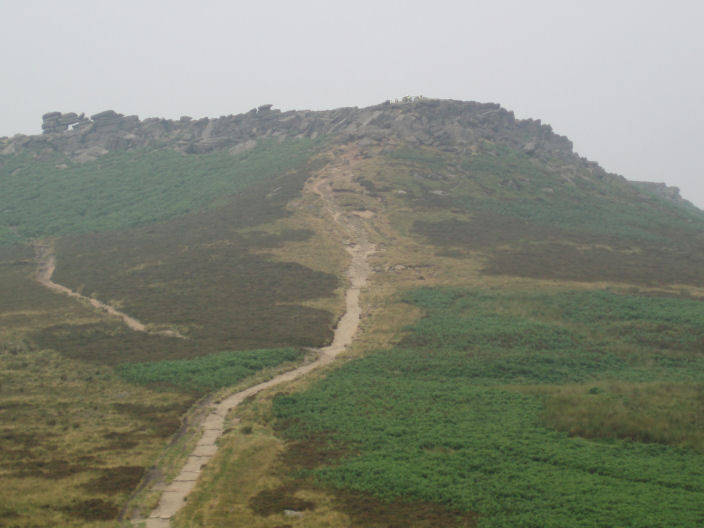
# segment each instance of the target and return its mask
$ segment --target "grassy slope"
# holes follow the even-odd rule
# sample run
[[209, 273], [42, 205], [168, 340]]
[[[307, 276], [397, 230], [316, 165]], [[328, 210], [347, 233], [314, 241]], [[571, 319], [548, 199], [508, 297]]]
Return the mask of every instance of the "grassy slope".
[[[208, 486], [177, 520], [179, 526], [224, 526], [231, 517], [252, 526], [346, 526], [351, 522], [366, 526], [390, 526], [409, 515], [407, 525], [472, 526], [477, 512], [480, 525], [492, 526], [687, 526], [702, 523], [701, 497], [702, 457], [701, 300], [655, 296], [647, 290], [588, 291], [605, 285], [604, 281], [660, 287], [660, 291], [680, 292], [682, 283], [700, 284], [697, 241], [701, 230], [701, 213], [641, 194], [621, 180], [606, 181], [602, 187], [586, 175], [552, 173], [519, 153], [508, 165], [485, 151], [470, 161], [445, 154], [405, 152], [365, 160], [350, 168], [365, 191], [341, 188], [337, 198], [351, 208], [376, 210], [375, 232], [385, 250], [375, 258], [377, 274], [367, 298], [374, 309], [355, 348], [365, 358], [350, 362], [325, 379], [273, 399], [281, 441], [272, 440], [270, 396], [240, 412], [255, 431], [249, 442], [269, 453], [259, 463], [257, 484], [233, 494], [231, 480], [255, 469], [240, 456], [236, 464], [220, 457], [217, 471], [207, 474]], [[408, 298], [404, 309], [389, 296], [393, 291], [420, 284], [493, 284], [496, 291], [462, 290], [423, 290]], [[373, 354], [375, 343], [398, 340], [400, 322], [414, 316], [420, 306], [426, 313], [397, 348]], [[280, 511], [308, 499], [304, 521], [286, 519]], [[446, 505], [444, 516], [429, 522], [422, 513], [428, 501]], [[502, 251], [517, 263], [508, 276], [492, 267]], [[536, 273], [521, 266], [532, 245], [537, 247]], [[555, 264], [553, 256], [575, 248], [578, 256]], [[620, 261], [605, 261], [599, 250], [624, 256]], [[225, 444], [236, 454], [239, 437], [235, 433]], [[690, 251], [692, 262], [679, 262], [678, 253]], [[473, 163], [483, 160], [489, 167], [483, 172]], [[637, 273], [656, 257], [656, 265]], [[537, 283], [531, 277], [553, 279]], [[590, 207], [576, 207], [583, 199]]]
[[[337, 277], [294, 263], [272, 258], [265, 252], [289, 244], [304, 243], [313, 235], [312, 231], [288, 228], [284, 223], [290, 214], [284, 206], [298, 195], [310, 170], [302, 168], [294, 172], [264, 180], [240, 192], [221, 206], [168, 221], [139, 228], [79, 237], [67, 237], [57, 242], [58, 265], [54, 280], [116, 304], [139, 319], [158, 325], [174, 325], [190, 340], [182, 341], [161, 339], [157, 357], [142, 355], [140, 360], [190, 357], [230, 349], [247, 349], [294, 346], [319, 346], [331, 337], [332, 315], [325, 310], [302, 306], [302, 302], [331, 296], [338, 283]], [[45, 338], [55, 342], [61, 336], [54, 333]], [[115, 346], [108, 336], [104, 347]]]
[[647, 193], [620, 179], [596, 175], [585, 169], [554, 166], [498, 145], [485, 145], [478, 153], [468, 156], [453, 156], [403, 150], [388, 156], [385, 163], [396, 171], [397, 177], [381, 179], [383, 188], [406, 191], [405, 200], [414, 211], [412, 229], [445, 254], [465, 257], [472, 252], [484, 255], [486, 273], [536, 278], [587, 281], [609, 281], [648, 285], [676, 283], [704, 286], [703, 213], [694, 207], [677, 205]]
[[[191, 157], [168, 151], [112, 154], [94, 163], [56, 170], [57, 159], [40, 161], [18, 158], [4, 161], [3, 198], [16, 209], [3, 209], [13, 228], [0, 232], [26, 236], [72, 233], [70, 237], [55, 239], [60, 264], [54, 279], [70, 283], [74, 276], [85, 293], [118, 291], [125, 307], [154, 327], [175, 325], [189, 335], [188, 341], [138, 333], [67, 298], [49, 292], [33, 281], [33, 251], [27, 246], [0, 245], [0, 278], [3, 294], [0, 361], [6, 374], [1, 384], [0, 419], [4, 457], [1, 475], [3, 486], [16, 491], [2, 496], [2, 519], [14, 525], [111, 526], [116, 512], [179, 425], [179, 418], [197, 394], [214, 388], [212, 376], [193, 376], [218, 363], [218, 387], [287, 361], [301, 359], [296, 349], [212, 354], [226, 349], [319, 344], [329, 337], [332, 315], [326, 310], [296, 304], [330, 297], [338, 282], [334, 276], [268, 255], [264, 250], [296, 250], [296, 245], [319, 241], [314, 233], [286, 225], [288, 202], [300, 194], [311, 144], [303, 141], [281, 144], [267, 144], [236, 158], [222, 153]], [[166, 472], [189, 439], [190, 432], [159, 460], [159, 467]], [[186, 358], [203, 355], [199, 360], [141, 363], [147, 360]], [[34, 185], [40, 191], [37, 196], [25, 196]], [[23, 166], [22, 171], [10, 170], [13, 162]], [[124, 380], [158, 388], [157, 392]], [[320, 247], [315, 254], [328, 255]]]
[[[236, 515], [251, 526], [341, 526], [352, 521], [365, 526], [390, 526], [402, 519], [416, 526], [472, 526], [474, 514], [454, 515], [452, 509], [479, 511], [483, 523], [568, 526], [604, 514], [652, 526], [690, 524], [702, 515], [690, 501], [701, 479], [699, 414], [702, 381], [695, 376], [699, 341], [682, 339], [700, 324], [687, 300], [656, 301], [693, 317], [664, 320], [645, 314], [640, 297], [516, 294], [512, 289], [530, 290], [534, 282], [504, 277], [630, 282], [644, 284], [701, 283], [700, 214], [639, 193], [620, 181], [597, 182], [588, 174], [557, 170], [489, 144], [471, 157], [408, 150], [368, 160], [356, 178], [367, 194], [354, 189], [339, 196], [350, 208], [377, 207], [376, 236], [388, 245], [378, 264], [412, 263], [402, 271], [380, 271], [370, 298], [379, 303], [358, 351], [366, 353], [398, 336], [398, 324], [422, 308], [430, 315], [415, 326], [403, 347], [353, 362], [301, 395], [276, 399], [276, 411], [290, 438], [286, 451], [266, 426], [271, 417], [265, 404], [251, 423], [255, 433], [242, 448], [235, 430], [224, 439], [226, 451], [245, 455], [230, 461], [221, 457], [209, 473], [208, 488], [197, 493], [183, 518], [188, 525], [227, 526]], [[336, 287], [335, 278], [282, 262], [316, 239], [284, 207], [298, 193], [308, 173], [304, 170], [280, 179], [273, 173], [211, 208], [147, 226], [58, 240], [60, 281], [117, 303], [155, 325], [174, 325], [192, 337], [190, 342], [132, 335], [116, 324], [92, 318], [48, 323], [32, 338], [73, 358], [108, 363], [189, 357], [234, 347], [263, 347], [322, 342], [330, 333], [330, 314], [290, 305], [315, 302]], [[427, 292], [400, 308], [388, 294], [421, 281], [432, 283], [499, 283], [510, 290], [500, 294], [457, 293], [472, 303], [458, 311], [452, 302], [434, 307]], [[588, 305], [592, 314], [620, 299], [630, 299], [620, 311], [641, 313], [640, 319], [624, 317], [617, 325], [562, 315], [566, 306]], [[277, 508], [307, 500], [316, 504], [303, 520], [265, 514], [267, 503]], [[658, 502], [664, 493], [682, 510], [653, 511], [649, 501]], [[575, 520], [585, 501], [575, 499], [586, 489], [597, 507]], [[73, 220], [50, 223], [79, 230], [74, 210]], [[136, 213], [126, 224], [104, 226], [111, 229], [145, 221]], [[7, 240], [25, 232], [0, 228]], [[567, 433], [588, 438], [612, 438], [610, 442], [569, 438]], [[656, 453], [662, 479], [652, 475]], [[304, 469], [297, 480], [290, 481], [291, 469]], [[341, 454], [357, 455], [337, 467]], [[471, 478], [479, 479], [476, 486], [458, 486]], [[277, 292], [273, 300], [262, 299], [262, 292]], [[487, 459], [473, 466], [477, 450]], [[433, 330], [432, 315], [444, 331]], [[659, 444], [626, 443], [624, 438]], [[96, 224], [106, 213], [89, 216]], [[643, 262], [657, 263], [643, 273]], [[258, 459], [255, 447], [266, 446]], [[348, 489], [329, 492], [329, 485]], [[261, 285], [263, 276], [277, 279]], [[486, 274], [476, 274], [480, 261]], [[258, 476], [241, 480], [243, 472]]]
[[289, 141], [282, 144], [266, 142], [246, 153], [233, 156], [224, 151], [201, 155], [186, 155], [170, 149], [121, 152], [110, 153], [95, 161], [83, 164], [74, 163], [57, 154], [50, 155], [27, 152], [2, 159], [0, 166], [0, 244], [21, 239], [111, 230], [152, 223], [202, 209], [221, 202], [223, 198], [264, 179], [270, 179], [303, 162], [307, 157], [311, 141]]
[[3, 491], [0, 500], [0, 526], [81, 526], [104, 527], [113, 526], [115, 514], [162, 448], [166, 439], [178, 429], [181, 415], [194, 399], [192, 395], [169, 390], [156, 392], [124, 382], [108, 367], [73, 360], [48, 348], [38, 347], [31, 338], [32, 331], [59, 324], [98, 323], [103, 320], [101, 315], [66, 297], [53, 294], [31, 279], [34, 268], [31, 249], [4, 245], [0, 250], [0, 403], [0, 444], [2, 451], [0, 474]]
[[[412, 329], [401, 348], [377, 353], [347, 364], [304, 393], [275, 398], [273, 411], [289, 440], [312, 442], [321, 435], [329, 439], [318, 446], [323, 461], [327, 446], [335, 446], [337, 459], [313, 470], [312, 477], [330, 486], [366, 492], [384, 499], [439, 502], [451, 510], [478, 512], [481, 526], [695, 526], [704, 519], [701, 502], [704, 462], [697, 452], [704, 450], [704, 430], [691, 423], [703, 401], [687, 401], [688, 389], [701, 390], [704, 359], [695, 343], [701, 342], [701, 302], [675, 299], [652, 299], [603, 293], [577, 292], [554, 295], [520, 295], [426, 289], [413, 292], [406, 300], [424, 308], [427, 314]], [[581, 421], [598, 423], [608, 418], [607, 391], [617, 392], [625, 380], [647, 392], [648, 382], [668, 380], [671, 409], [676, 409], [666, 436], [643, 436], [649, 427], [646, 413], [630, 428], [592, 431], [594, 437], [617, 437], [663, 443], [659, 445], [613, 439], [607, 443], [568, 437], [539, 423], [543, 404], [540, 390], [571, 384], [572, 394], [601, 401]], [[668, 327], [671, 340], [633, 347], [660, 326]], [[609, 313], [595, 321], [594, 307], [609, 305]], [[652, 397], [647, 404], [656, 409], [663, 401]]]

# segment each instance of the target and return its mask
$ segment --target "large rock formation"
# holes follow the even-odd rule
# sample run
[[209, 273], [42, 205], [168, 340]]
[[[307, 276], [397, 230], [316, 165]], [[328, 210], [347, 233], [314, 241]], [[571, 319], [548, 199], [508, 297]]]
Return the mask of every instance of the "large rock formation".
[[326, 136], [342, 142], [358, 141], [361, 148], [382, 145], [392, 147], [402, 144], [433, 147], [448, 151], [474, 151], [487, 141], [502, 144], [544, 161], [568, 180], [578, 167], [585, 168], [596, 178], [618, 177], [607, 173], [597, 164], [582, 158], [573, 152], [571, 143], [566, 137], [555, 134], [550, 126], [542, 124], [539, 120], [517, 120], [513, 113], [496, 104], [408, 97], [393, 103], [389, 101], [367, 108], [342, 108], [325, 111], [280, 111], [268, 103], [243, 114], [197, 119], [184, 116], [177, 120], [154, 118], [140, 120], [136, 115], [126, 116], [109, 109], [87, 118], [84, 114], [52, 112], [43, 115], [43, 135], [0, 138], [0, 155], [32, 150], [38, 154], [60, 152], [80, 163], [94, 160], [105, 153], [140, 148], [173, 148], [188, 154], [200, 154], [225, 148], [235, 155], [254, 147], [260, 139], [315, 138]]
[[0, 150], [16, 151], [23, 148], [49, 148], [77, 158], [88, 149], [96, 147], [110, 151], [171, 144], [175, 148], [187, 153], [202, 153], [218, 149], [233, 149], [240, 152], [239, 145], [265, 138], [314, 138], [325, 135], [335, 136], [344, 141], [363, 139], [367, 142], [405, 142], [411, 145], [425, 145], [450, 150], [465, 150], [485, 140], [502, 142], [535, 156], [571, 160], [575, 159], [571, 143], [567, 138], [554, 134], [551, 128], [535, 120], [516, 120], [512, 113], [495, 104], [426, 99], [409, 100], [401, 103], [386, 103], [366, 108], [343, 108], [326, 111], [280, 111], [267, 104], [243, 114], [193, 120], [185, 116], [177, 120], [150, 118], [142, 121], [136, 116], [125, 116], [112, 110], [97, 113], [88, 118], [84, 114], [52, 112], [43, 115], [43, 135], [4, 138]]
[[660, 197], [672, 202], [679, 204], [689, 203], [688, 201], [681, 197], [679, 188], [675, 186], [669, 186], [665, 183], [661, 183], [642, 181], [632, 181], [631, 183], [642, 190]]
[[68, 130], [69, 126], [75, 128], [90, 122], [83, 113], [80, 116], [75, 113], [50, 112], [43, 115], [42, 118], [42, 129], [45, 134], [58, 133]]

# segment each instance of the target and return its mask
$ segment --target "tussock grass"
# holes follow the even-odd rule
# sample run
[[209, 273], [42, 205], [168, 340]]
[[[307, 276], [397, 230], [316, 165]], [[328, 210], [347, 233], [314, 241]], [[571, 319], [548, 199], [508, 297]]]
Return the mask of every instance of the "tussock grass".
[[704, 383], [680, 383], [666, 382], [634, 383], [611, 381], [594, 384], [558, 387], [546, 390], [545, 407], [541, 414], [541, 423], [574, 436], [589, 438], [619, 438], [641, 442], [666, 444], [693, 449], [704, 454]]
[[0, 481], [2, 485], [2, 520], [10, 526], [25, 527], [58, 525], [103, 527], [114, 526], [114, 517], [142, 474], [163, 446], [167, 438], [179, 428], [181, 415], [194, 399], [190, 395], [169, 391], [157, 393], [122, 381], [110, 367], [74, 360], [47, 347], [38, 346], [32, 338], [34, 332], [48, 326], [78, 322], [95, 324], [101, 321], [101, 315], [70, 298], [49, 292], [31, 278], [34, 271], [30, 248], [3, 246], [0, 250], [0, 360]]

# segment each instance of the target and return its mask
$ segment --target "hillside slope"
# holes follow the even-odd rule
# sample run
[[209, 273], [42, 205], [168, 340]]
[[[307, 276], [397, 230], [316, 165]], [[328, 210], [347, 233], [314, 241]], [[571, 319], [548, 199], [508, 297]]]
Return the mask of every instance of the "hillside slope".
[[[362, 234], [377, 250], [367, 258], [373, 272], [361, 294], [361, 328], [338, 362], [249, 397], [226, 419], [225, 436], [172, 526], [648, 526], [695, 526], [703, 522], [704, 409], [704, 213], [665, 188], [630, 182], [573, 153], [571, 142], [536, 120], [519, 120], [495, 104], [420, 99], [359, 109], [279, 112], [266, 105], [246, 114], [212, 119], [144, 120], [107, 111], [92, 117], [55, 113], [44, 115], [44, 134], [0, 139], [0, 279], [3, 283], [0, 424], [5, 457], [0, 472], [4, 488], [13, 490], [0, 506], [9, 526], [112, 526], [115, 518], [143, 517], [156, 505], [159, 487], [175, 475], [198, 438], [198, 404], [179, 426], [178, 416], [205, 394], [217, 399], [294, 366], [328, 342], [344, 309], [350, 251]], [[57, 266], [51, 280], [140, 320], [148, 332], [135, 332], [113, 316], [47, 290], [35, 280], [33, 243], [53, 248]]]

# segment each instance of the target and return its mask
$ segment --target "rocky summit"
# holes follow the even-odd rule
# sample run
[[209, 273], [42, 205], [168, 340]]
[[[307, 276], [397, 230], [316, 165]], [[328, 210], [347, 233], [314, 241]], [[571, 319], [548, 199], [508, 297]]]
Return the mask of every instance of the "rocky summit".
[[154, 118], [140, 119], [134, 115], [125, 116], [110, 109], [87, 117], [83, 114], [54, 112], [44, 113], [42, 125], [43, 134], [39, 136], [18, 136], [3, 139], [3, 153], [8, 154], [26, 147], [44, 147], [77, 156], [89, 149], [97, 147], [107, 151], [131, 149], [170, 144], [187, 153], [204, 153], [219, 149], [242, 151], [258, 140], [268, 138], [314, 138], [324, 135], [334, 135], [343, 141], [362, 140], [362, 146], [377, 142], [400, 142], [456, 150], [472, 149], [482, 141], [501, 141], [532, 155], [573, 159], [572, 144], [568, 139], [553, 132], [551, 127], [536, 120], [517, 120], [513, 113], [496, 104], [417, 98], [399, 103], [387, 102], [367, 108], [345, 108], [323, 111], [280, 111], [267, 104], [238, 115], [196, 119], [184, 116], [177, 120]]
[[[108, 109], [88, 117], [83, 113], [53, 111], [42, 115], [42, 135], [19, 135], [9, 138], [0, 138], [0, 154], [12, 154], [26, 149], [62, 153], [74, 161], [81, 163], [94, 160], [108, 152], [168, 146], [185, 153], [199, 154], [226, 149], [235, 155], [254, 148], [259, 140], [272, 139], [334, 137], [341, 142], [358, 141], [361, 148], [383, 144], [389, 151], [401, 143], [430, 147], [452, 152], [475, 152], [484, 141], [503, 144], [550, 163], [555, 170], [574, 171], [574, 167], [587, 168], [596, 178], [615, 177], [603, 170], [600, 166], [576, 155], [571, 140], [554, 132], [551, 126], [534, 119], [516, 119], [513, 113], [497, 104], [408, 97], [399, 102], [388, 102], [365, 108], [352, 107], [321, 111], [298, 110], [282, 111], [267, 103], [242, 114], [196, 119], [186, 116], [173, 120], [153, 117], [141, 120], [135, 115], [124, 115]], [[678, 188], [660, 184], [656, 187], [644, 182], [643, 187], [680, 201]]]

